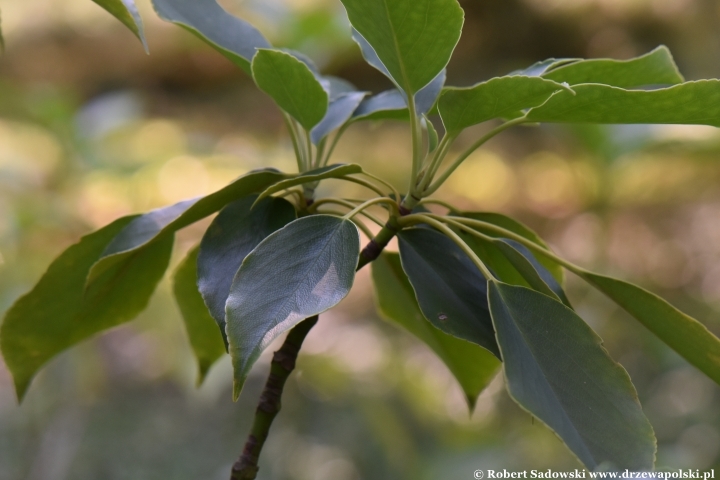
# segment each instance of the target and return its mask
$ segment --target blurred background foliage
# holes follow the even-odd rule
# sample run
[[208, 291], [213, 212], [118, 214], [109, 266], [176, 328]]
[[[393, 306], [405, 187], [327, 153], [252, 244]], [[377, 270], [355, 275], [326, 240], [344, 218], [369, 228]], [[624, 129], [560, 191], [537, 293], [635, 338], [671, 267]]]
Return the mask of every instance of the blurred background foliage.
[[[185, 31], [160, 21], [144, 0], [139, 0], [151, 51], [148, 57], [128, 31], [89, 0], [26, 0], [1, 3], [7, 48], [0, 62], [0, 313], [32, 286], [52, 259], [81, 235], [120, 216], [211, 192], [243, 172], [262, 166], [295, 169], [279, 113], [239, 70]], [[473, 156], [438, 194], [464, 208], [505, 212], [527, 222], [570, 260], [648, 286], [720, 333], [720, 133], [714, 128], [669, 126], [581, 127], [542, 126], [510, 130]], [[477, 468], [575, 468], [579, 466], [557, 438], [508, 399], [499, 376], [481, 396], [476, 411], [469, 417], [459, 387], [427, 347], [376, 317], [367, 269], [359, 275], [354, 293], [314, 329], [285, 394], [284, 407], [262, 459], [262, 480], [465, 479]], [[165, 280], [148, 310], [137, 320], [61, 355], [37, 378], [24, 404], [17, 406], [8, 371], [0, 364], [0, 480], [79, 480], [224, 479], [243, 442], [267, 369], [267, 358], [257, 366], [238, 404], [231, 403], [231, 368], [227, 358], [215, 367], [203, 387], [195, 390], [196, 371], [180, 318]], [[720, 77], [720, 3], [711, 0], [461, 0], [467, 16], [463, 37], [448, 72], [450, 84], [468, 85], [548, 57], [631, 57], [661, 44], [669, 45], [687, 79]], [[628, 369], [658, 436], [658, 467], [703, 468], [720, 467], [720, 389], [603, 298], [571, 277], [567, 287], [580, 314], [601, 334], [610, 353]], [[314, 58], [325, 72], [351, 79], [358, 87], [377, 92], [389, 87], [387, 80], [364, 63], [350, 38], [340, 3], [335, 0], [223, 0], [224, 7], [258, 25], [275, 44], [300, 50]], [[403, 187], [410, 156], [407, 126], [391, 123], [353, 127], [338, 147], [336, 162], [357, 162]], [[178, 236], [175, 263], [198, 241], [202, 227], [192, 227]], [[360, 195], [350, 187], [343, 196]]]

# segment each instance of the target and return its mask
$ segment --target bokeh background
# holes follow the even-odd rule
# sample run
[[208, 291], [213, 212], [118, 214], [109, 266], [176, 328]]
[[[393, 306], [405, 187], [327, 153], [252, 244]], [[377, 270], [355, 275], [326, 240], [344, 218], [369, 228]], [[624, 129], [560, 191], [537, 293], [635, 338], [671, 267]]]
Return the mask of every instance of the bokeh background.
[[[0, 60], [0, 313], [33, 285], [53, 258], [85, 233], [121, 216], [211, 192], [244, 172], [264, 165], [293, 170], [294, 162], [278, 111], [243, 73], [191, 35], [158, 19], [146, 0], [137, 0], [146, 24], [150, 56], [122, 26], [89, 0], [0, 0], [7, 46]], [[715, 128], [670, 126], [578, 127], [547, 126], [510, 130], [475, 154], [437, 195], [463, 207], [508, 213], [536, 228], [558, 252], [582, 265], [645, 285], [720, 333], [720, 132]], [[469, 415], [458, 386], [431, 350], [376, 316], [367, 270], [361, 273], [351, 296], [323, 319], [308, 339], [262, 459], [261, 480], [469, 479], [475, 469], [572, 469], [580, 466], [557, 438], [511, 402], [498, 377], [481, 396], [475, 413]], [[162, 283], [148, 311], [135, 321], [61, 354], [36, 379], [24, 403], [18, 407], [8, 372], [0, 362], [0, 480], [223, 480], [241, 449], [267, 369], [267, 356], [257, 366], [238, 404], [231, 401], [231, 368], [227, 358], [218, 364], [200, 390], [195, 388], [195, 365], [167, 280]], [[688, 79], [720, 77], [720, 3], [712, 0], [464, 0], [467, 19], [462, 39], [449, 69], [449, 84], [468, 85], [549, 57], [631, 57], [666, 43]], [[711, 468], [720, 466], [720, 388], [672, 352], [611, 303], [570, 276], [567, 289], [579, 312], [603, 337], [609, 352], [629, 370], [659, 440], [658, 465], [662, 468]], [[378, 92], [389, 87], [388, 81], [361, 61], [338, 0], [222, 0], [227, 9], [253, 22], [277, 45], [299, 49], [312, 57], [324, 71], [350, 79], [360, 88]], [[334, 161], [358, 163], [404, 187], [410, 143], [406, 124], [387, 123], [353, 127], [340, 144]], [[201, 226], [179, 233], [174, 264], [200, 239]], [[469, 143], [483, 126], [460, 140]], [[351, 187], [346, 196], [360, 195]]]

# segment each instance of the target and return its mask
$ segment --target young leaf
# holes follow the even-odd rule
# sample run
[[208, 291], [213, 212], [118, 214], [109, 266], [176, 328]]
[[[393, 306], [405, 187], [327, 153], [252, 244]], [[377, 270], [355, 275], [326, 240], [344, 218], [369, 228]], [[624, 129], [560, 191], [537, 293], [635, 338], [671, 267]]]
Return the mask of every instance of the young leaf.
[[597, 59], [583, 60], [563, 65], [558, 65], [542, 75], [546, 79], [553, 80], [559, 83], [565, 82], [571, 85], [586, 83], [604, 84], [622, 88], [633, 88], [657, 85], [675, 85], [683, 82], [684, 80], [678, 69], [670, 52], [665, 46], [661, 46], [646, 54], [629, 60]]
[[443, 234], [428, 228], [412, 228], [400, 232], [398, 236], [402, 266], [412, 285], [422, 312], [433, 325], [448, 334], [484, 347], [499, 358], [499, 353], [486, 301], [487, 281], [475, 265], [455, 243]]
[[275, 183], [263, 191], [259, 196], [257, 202], [275, 193], [280, 192], [289, 188], [300, 185], [315, 183], [325, 179], [338, 178], [348, 175], [362, 173], [362, 168], [356, 164], [335, 164], [306, 172], [285, 180]]
[[233, 282], [226, 306], [226, 329], [234, 370], [234, 399], [238, 398], [250, 369], [262, 352], [274, 339], [306, 318], [319, 314], [336, 305], [348, 294], [353, 283], [359, 256], [359, 235], [357, 229], [351, 221], [327, 215], [313, 215], [296, 220], [266, 238], [246, 257]]
[[[510, 231], [527, 239], [547, 249], [547, 244], [533, 231], [521, 223], [511, 218], [501, 214], [489, 212], [463, 212], [458, 215], [466, 218], [486, 222]], [[550, 272], [557, 282], [562, 286], [564, 283], [564, 269], [554, 261], [539, 254], [538, 260], [543, 267]], [[491, 237], [502, 238], [502, 235], [490, 230], [483, 230], [481, 227], [476, 229]], [[500, 252], [495, 251], [492, 255], [495, 257], [499, 256], [504, 257]], [[470, 238], [475, 238], [468, 234], [463, 234], [466, 241]], [[492, 269], [496, 268], [495, 264], [491, 262], [488, 266]], [[481, 257], [484, 262], [486, 258]]]
[[218, 211], [225, 205], [237, 199], [262, 190], [275, 183], [289, 177], [280, 172], [269, 169], [264, 169], [251, 172], [241, 177], [222, 189], [208, 196], [180, 202], [171, 206], [155, 210], [137, 217], [124, 228], [107, 246], [100, 259], [93, 267], [88, 277], [88, 283], [105, 270], [126, 260], [134, 251], [143, 247], [153, 240], [163, 235], [167, 235], [198, 221]]
[[264, 239], [297, 218], [293, 205], [281, 198], [266, 198], [256, 202], [258, 196], [252, 195], [236, 201], [224, 207], [210, 225], [202, 239], [197, 265], [197, 285], [204, 301], [218, 325], [226, 342], [225, 323], [225, 306], [233, 280], [245, 257]]
[[432, 81], [446, 66], [461, 34], [464, 16], [461, 7], [456, 0], [342, 0], [352, 25], [369, 44], [391, 77], [408, 94], [413, 95]]
[[115, 17], [129, 29], [133, 32], [142, 43], [147, 53], [148, 48], [144, 33], [143, 24], [142, 19], [135, 4], [134, 0], [92, 0]]
[[605, 294], [635, 318], [675, 351], [717, 383], [720, 384], [720, 340], [698, 321], [678, 310], [661, 298], [635, 285], [620, 280], [585, 271], [577, 272], [582, 278]]
[[311, 140], [316, 146], [324, 138], [333, 131], [342, 126], [351, 118], [353, 113], [367, 94], [366, 92], [352, 92], [339, 95], [335, 99], [331, 100], [326, 114], [322, 121], [313, 128], [311, 132]]
[[215, 321], [209, 312], [198, 289], [198, 276], [197, 263], [199, 247], [192, 249], [174, 273], [173, 292], [177, 303], [180, 309], [185, 325], [187, 334], [198, 365], [198, 373], [197, 386], [201, 385], [211, 367], [225, 352], [225, 346]]
[[[451, 87], [444, 89], [439, 100], [439, 111], [446, 129], [450, 135], [456, 135], [466, 128], [492, 119], [505, 117], [518, 111], [542, 105], [557, 92], [568, 88], [553, 81], [537, 77], [508, 76], [495, 78], [468, 88]], [[572, 96], [572, 91], [566, 93]]]
[[159, 17], [166, 21], [174, 23], [186, 29], [206, 42], [250, 75], [250, 64], [257, 48], [271, 48], [270, 44], [258, 30], [249, 23], [230, 14], [226, 11], [214, 0], [152, 0], [153, 5]]
[[252, 62], [252, 74], [258, 87], [274, 99], [277, 105], [301, 124], [308, 132], [323, 119], [328, 109], [329, 96], [315, 75], [307, 65], [290, 54], [278, 50], [264, 49], [259, 48]]
[[563, 91], [553, 96], [545, 104], [530, 111], [527, 116], [528, 121], [535, 122], [616, 124], [694, 124], [720, 127], [720, 80], [703, 80], [694, 82], [688, 82], [668, 88], [653, 90], [628, 90], [604, 85], [586, 84], [573, 86], [574, 94]]
[[85, 237], [78, 243], [70, 247], [54, 261], [34, 288], [15, 303], [7, 313], [0, 329], [0, 345], [6, 363], [13, 376], [18, 397], [22, 399], [32, 378], [43, 365], [58, 353], [101, 331], [114, 327], [132, 319], [145, 308], [156, 286], [167, 267], [172, 249], [172, 236], [154, 242], [127, 262], [122, 269], [111, 268], [98, 278], [92, 288], [85, 289], [87, 274], [112, 239], [136, 217], [125, 217]]
[[455, 377], [463, 390], [471, 410], [473, 409], [478, 396], [495, 376], [501, 365], [497, 358], [485, 349], [472, 343], [444, 333], [429, 323], [423, 315], [417, 302], [413, 288], [402, 268], [399, 254], [385, 252], [371, 264], [373, 283], [378, 309], [385, 319], [405, 329], [429, 346], [442, 360]]
[[636, 392], [626, 371], [609, 357], [600, 339], [575, 312], [550, 297], [526, 288], [492, 281], [488, 285], [489, 304], [501, 351], [508, 390], [513, 398], [525, 409], [555, 431], [570, 449], [588, 469], [593, 470], [605, 462], [618, 469], [628, 469], [632, 471], [653, 470], [656, 440], [652, 428], [642, 411]]

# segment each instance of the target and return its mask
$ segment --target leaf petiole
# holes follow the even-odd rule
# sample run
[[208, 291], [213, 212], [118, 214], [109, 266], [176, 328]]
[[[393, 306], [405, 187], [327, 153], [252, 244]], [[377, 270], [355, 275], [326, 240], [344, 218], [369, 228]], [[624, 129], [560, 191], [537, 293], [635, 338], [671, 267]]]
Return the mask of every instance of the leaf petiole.
[[378, 198], [371, 199], [359, 205], [352, 210], [343, 217], [346, 220], [352, 219], [356, 215], [359, 213], [364, 213], [364, 210], [373, 205], [384, 203], [390, 206], [392, 212], [396, 217], [399, 216], [399, 209], [396, 203], [393, 199], [386, 197], [380, 197]]

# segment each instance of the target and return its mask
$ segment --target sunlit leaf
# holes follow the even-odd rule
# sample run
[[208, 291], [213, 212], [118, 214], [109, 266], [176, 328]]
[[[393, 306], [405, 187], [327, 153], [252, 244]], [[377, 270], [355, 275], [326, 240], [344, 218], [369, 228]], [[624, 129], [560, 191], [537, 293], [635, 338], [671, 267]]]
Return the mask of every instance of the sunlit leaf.
[[[541, 105], [548, 101], [554, 94], [567, 88], [556, 82], [538, 77], [509, 76], [495, 78], [471, 87], [464, 88], [452, 87], [445, 88], [440, 97], [438, 107], [445, 127], [449, 134], [456, 135], [464, 129], [473, 125], [497, 118], [501, 118], [511, 115], [515, 112]], [[565, 91], [569, 96], [573, 93]]]
[[310, 184], [314, 184], [322, 180], [341, 177], [362, 172], [362, 168], [356, 164], [335, 164], [306, 172], [285, 180], [275, 183], [263, 191], [258, 198], [258, 201], [274, 194], [295, 186]]
[[444, 235], [434, 230], [426, 228], [413, 228], [401, 231], [398, 236], [402, 266], [412, 285], [422, 312], [433, 325], [448, 334], [484, 347], [499, 358], [499, 354], [486, 299], [487, 281], [472, 261], [454, 242]]
[[198, 385], [202, 384], [211, 366], [226, 352], [222, 337], [215, 321], [208, 310], [198, 289], [197, 261], [199, 248], [193, 248], [175, 271], [173, 282], [173, 292], [182, 315], [189, 340], [198, 365]]
[[445, 68], [459, 39], [463, 23], [463, 12], [456, 0], [342, 0], [352, 25], [372, 48], [380, 61], [396, 84], [411, 96], [427, 85]]
[[661, 46], [646, 54], [629, 60], [597, 59], [583, 60], [563, 65], [555, 65], [549, 71], [542, 74], [544, 78], [573, 85], [585, 83], [603, 84], [623, 88], [634, 88], [646, 86], [673, 85], [682, 83], [684, 80], [678, 69], [670, 52], [665, 46]]
[[233, 202], [223, 208], [208, 228], [201, 242], [197, 268], [197, 282], [201, 295], [225, 338], [225, 306], [233, 280], [245, 257], [264, 239], [296, 218], [295, 208], [286, 200], [279, 198], [266, 198], [256, 202], [257, 196], [252, 195]]
[[235, 64], [250, 74], [250, 64], [257, 48], [268, 48], [272, 46], [257, 29], [247, 22], [228, 13], [214, 0], [151, 0], [155, 10], [162, 19], [180, 25], [206, 42]]
[[152, 240], [164, 235], [169, 235], [218, 211], [227, 204], [239, 198], [261, 191], [271, 185], [289, 177], [275, 170], [266, 169], [251, 172], [241, 177], [225, 187], [210, 195], [177, 203], [171, 206], [155, 210], [137, 217], [124, 228], [107, 246], [100, 259], [93, 267], [88, 278], [88, 283], [107, 269], [120, 264], [127, 260], [135, 251], [148, 245]]
[[137, 252], [120, 267], [114, 266], [104, 271], [90, 287], [86, 289], [86, 278], [91, 267], [96, 262], [112, 239], [137, 217], [125, 217], [85, 237], [78, 243], [70, 247], [54, 261], [34, 288], [15, 303], [7, 313], [0, 329], [0, 344], [5, 361], [13, 376], [18, 397], [23, 398], [32, 378], [43, 365], [58, 353], [98, 333], [131, 320], [144, 309], [168, 265], [172, 248], [173, 238], [167, 237], [151, 243], [144, 249]]
[[703, 80], [694, 82], [688, 82], [668, 88], [653, 90], [628, 90], [604, 85], [588, 84], [576, 85], [572, 87], [575, 94], [563, 91], [553, 96], [545, 104], [530, 111], [527, 117], [531, 122], [621, 124], [696, 124], [720, 127], [720, 80]]
[[145, 38], [142, 19], [135, 4], [134, 0], [91, 0], [103, 8], [115, 17], [129, 29], [133, 32], [142, 43], [146, 51], [148, 50], [147, 43]]
[[588, 469], [593, 470], [603, 464], [616, 468], [637, 471], [653, 469], [656, 444], [652, 428], [642, 411], [636, 392], [626, 371], [609, 357], [600, 339], [575, 312], [549, 297], [527, 288], [491, 281], [488, 286], [490, 307], [503, 360], [503, 366], [510, 394], [521, 406], [556, 432], [569, 448]]
[[447, 334], [430, 324], [424, 316], [417, 302], [413, 288], [402, 268], [398, 254], [385, 252], [371, 264], [375, 295], [379, 310], [384, 318], [408, 331], [426, 344], [440, 357], [457, 380], [464, 392], [470, 408], [473, 409], [478, 396], [495, 376], [500, 367], [500, 361], [487, 350], [472, 343]]
[[665, 343], [692, 364], [720, 385], [720, 340], [698, 321], [680, 311], [661, 298], [637, 286], [623, 281], [589, 272], [583, 271], [579, 274], [589, 283], [604, 293], [640, 322]]
[[353, 283], [360, 250], [358, 230], [351, 221], [327, 215], [315, 215], [301, 218], [272, 234], [257, 246], [245, 259], [233, 282], [226, 306], [227, 333], [234, 370], [234, 399], [239, 396], [250, 369], [262, 352], [274, 339], [306, 318], [319, 314], [339, 303], [348, 293]]

